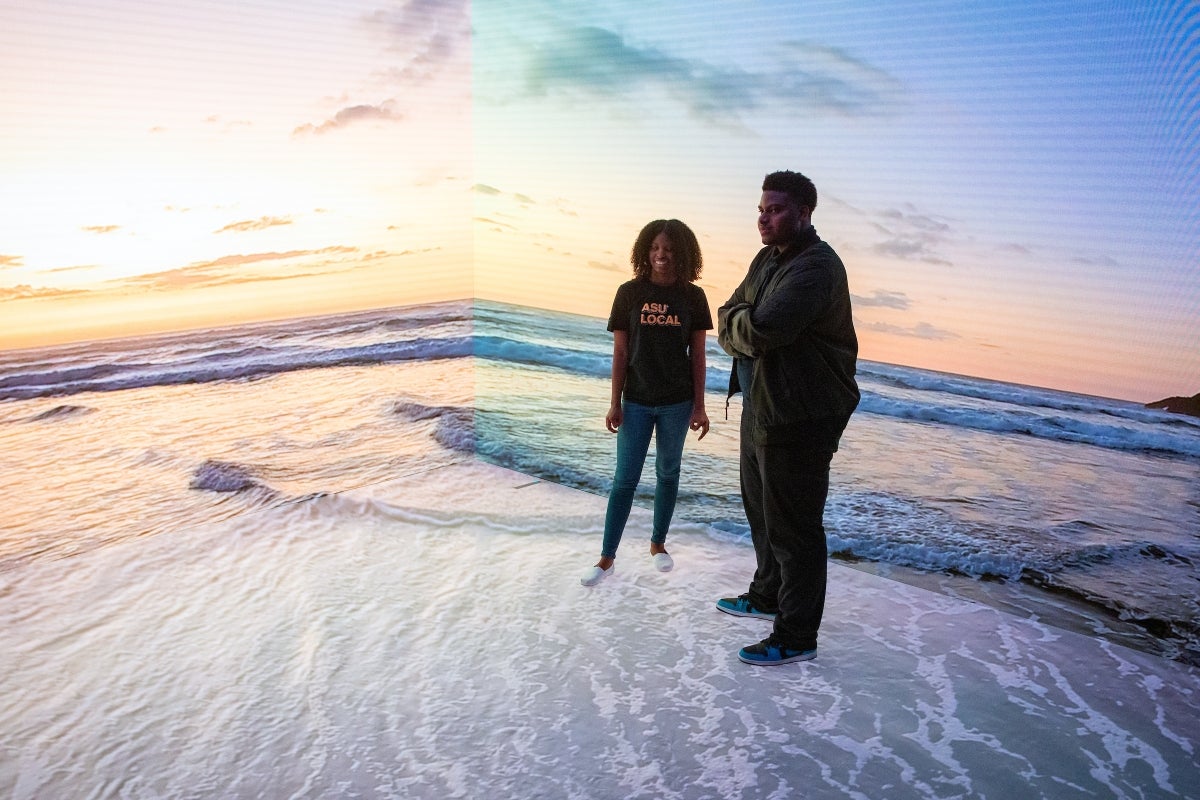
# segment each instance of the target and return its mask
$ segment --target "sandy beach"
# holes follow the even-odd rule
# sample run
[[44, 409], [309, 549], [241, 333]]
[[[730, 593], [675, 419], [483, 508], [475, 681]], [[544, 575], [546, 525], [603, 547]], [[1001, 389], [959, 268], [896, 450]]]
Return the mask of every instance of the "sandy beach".
[[577, 583], [598, 545], [604, 499], [476, 461], [409, 474], [359, 491], [310, 499], [165, 537], [106, 548], [77, 558], [39, 562], [1, 578], [0, 650], [4, 673], [0, 793], [7, 797], [148, 797], [943, 798], [1192, 797], [1200, 774], [1200, 673], [1187, 666], [834, 564], [817, 660], [766, 669], [739, 663], [736, 649], [765, 635], [767, 623], [717, 613], [714, 599], [740, 591], [752, 567], [752, 551], [685, 524], [672, 534], [676, 571], [657, 574], [644, 552], [649, 513], [636, 507], [613, 576], [591, 590]]

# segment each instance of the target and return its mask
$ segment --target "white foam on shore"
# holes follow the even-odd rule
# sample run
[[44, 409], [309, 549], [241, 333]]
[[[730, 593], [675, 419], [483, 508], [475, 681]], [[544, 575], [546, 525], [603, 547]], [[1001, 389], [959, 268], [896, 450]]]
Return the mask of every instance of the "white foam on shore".
[[754, 565], [751, 549], [682, 525], [669, 540], [677, 570], [656, 573], [646, 552], [648, 512], [635, 508], [614, 575], [590, 590], [577, 581], [598, 550], [604, 499], [475, 462], [419, 473], [353, 494], [322, 498], [57, 561], [35, 562], [0, 577], [0, 795], [7, 797], [768, 798], [773, 797], [936, 798], [1193, 797], [1200, 768], [1200, 673], [1192, 668], [833, 564], [818, 660], [769, 669], [743, 665], [735, 650], [767, 634], [768, 624], [716, 612], [715, 598], [742, 591]]

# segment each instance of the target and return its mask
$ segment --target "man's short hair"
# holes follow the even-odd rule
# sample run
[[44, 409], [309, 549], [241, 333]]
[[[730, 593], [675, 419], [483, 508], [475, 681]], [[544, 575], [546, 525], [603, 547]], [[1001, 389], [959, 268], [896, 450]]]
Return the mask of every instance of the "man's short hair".
[[765, 176], [762, 186], [762, 191], [777, 191], [786, 193], [792, 201], [801, 206], [807, 207], [811, 213], [817, 207], [817, 192], [815, 186], [811, 180], [802, 174], [791, 171], [776, 171]]

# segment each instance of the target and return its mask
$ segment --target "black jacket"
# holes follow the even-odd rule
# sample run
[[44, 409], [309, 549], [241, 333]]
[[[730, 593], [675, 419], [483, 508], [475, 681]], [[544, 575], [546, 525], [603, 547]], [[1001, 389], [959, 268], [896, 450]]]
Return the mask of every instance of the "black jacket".
[[[789, 444], [836, 451], [839, 438], [861, 397], [855, 379], [858, 344], [853, 325], [846, 270], [837, 254], [809, 226], [781, 257], [775, 246], [764, 247], [752, 261], [746, 277], [718, 312], [718, 342], [735, 360], [728, 393], [745, 392], [745, 411], [751, 415], [748, 430], [755, 446]], [[742, 361], [742, 373], [751, 375], [751, 386], [740, 386], [738, 361]]]

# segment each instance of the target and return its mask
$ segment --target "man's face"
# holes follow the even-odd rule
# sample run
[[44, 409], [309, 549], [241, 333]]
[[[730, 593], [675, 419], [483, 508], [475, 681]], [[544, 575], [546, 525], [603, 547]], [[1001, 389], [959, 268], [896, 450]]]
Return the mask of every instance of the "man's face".
[[759, 205], [758, 225], [762, 243], [766, 245], [786, 246], [795, 238], [797, 234], [809, 226], [811, 219], [811, 209], [796, 205], [784, 191], [763, 191]]

